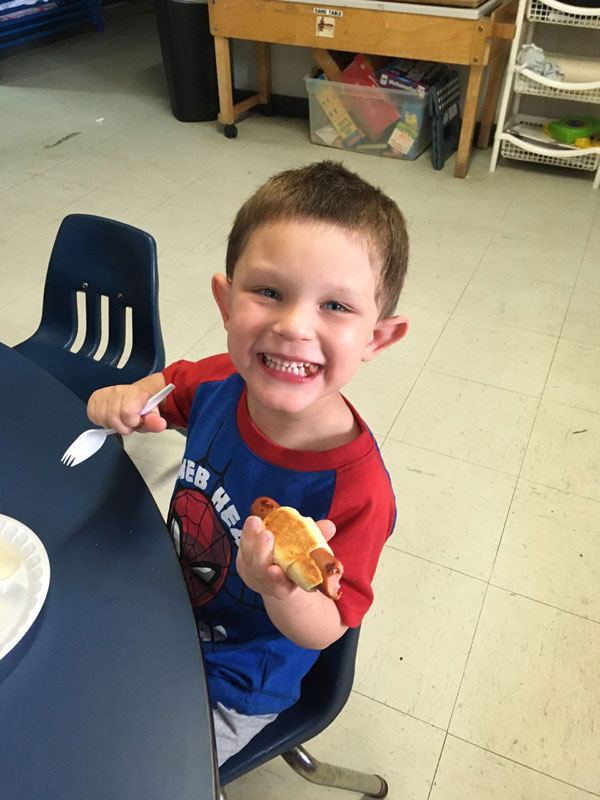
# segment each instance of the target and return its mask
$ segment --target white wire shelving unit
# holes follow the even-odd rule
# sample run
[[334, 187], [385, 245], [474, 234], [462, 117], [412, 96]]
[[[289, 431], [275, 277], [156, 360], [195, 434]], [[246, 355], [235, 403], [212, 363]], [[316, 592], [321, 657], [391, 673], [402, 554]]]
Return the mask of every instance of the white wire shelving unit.
[[[521, 98], [526, 95], [571, 101], [575, 103], [598, 104], [600, 118], [600, 32], [599, 37], [598, 58], [581, 57], [556, 53], [546, 53], [546, 59], [558, 63], [564, 72], [564, 80], [552, 80], [516, 63], [522, 45], [532, 43], [535, 33], [535, 26], [539, 23], [600, 30], [600, 7], [592, 8], [569, 5], [553, 0], [520, 0], [516, 23], [516, 32], [509, 57], [502, 94], [490, 167], [491, 171], [495, 170], [500, 156], [511, 159], [595, 172], [593, 187], [600, 187], [600, 146], [585, 148], [568, 147], [543, 141], [542, 129], [549, 118], [520, 113]], [[577, 117], [576, 108], [570, 114]]]

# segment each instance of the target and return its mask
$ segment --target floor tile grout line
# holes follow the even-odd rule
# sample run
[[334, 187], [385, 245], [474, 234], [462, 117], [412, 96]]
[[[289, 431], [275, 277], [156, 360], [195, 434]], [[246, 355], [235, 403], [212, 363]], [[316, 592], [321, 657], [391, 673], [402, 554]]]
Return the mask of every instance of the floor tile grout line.
[[[448, 313], [450, 318], [454, 315], [459, 304], [472, 281], [475, 274], [479, 269], [486, 254], [492, 245], [496, 234], [502, 231], [496, 230], [485, 247], [483, 252], [466, 283], [464, 288], [456, 303], [451, 311], [445, 310], [440, 313]], [[578, 271], [572, 286], [565, 284], [535, 279], [534, 282], [547, 284], [564, 288], [571, 289], [571, 297], [581, 270], [582, 262], [586, 252], [591, 234], [591, 229], [584, 245], [577, 246], [582, 248]], [[504, 325], [517, 330], [526, 330], [529, 332], [543, 334], [551, 336], [556, 335], [545, 331], [535, 330], [518, 326]], [[482, 271], [519, 278], [511, 273], [507, 273], [497, 270], [487, 269]], [[483, 321], [481, 317], [474, 317], [467, 315], [458, 313], [457, 316], [469, 319]], [[441, 310], [417, 302], [413, 304], [434, 310], [439, 311]], [[565, 313], [565, 318], [568, 310], [568, 304]], [[561, 328], [561, 332], [564, 325], [564, 319]], [[499, 321], [497, 324], [502, 325]]]
[[446, 729], [427, 720], [425, 720], [415, 715], [405, 711], [381, 700], [358, 690], [352, 688], [352, 693], [378, 704], [394, 712], [399, 713], [407, 717], [430, 727], [442, 733], [447, 733]]
[[413, 392], [416, 385], [420, 378], [424, 368], [424, 366], [418, 367], [417, 366], [418, 372], [409, 390], [401, 404], [396, 414], [389, 425], [384, 435], [382, 444], [382, 446], [390, 435], [390, 433], [405, 406]]
[[496, 589], [512, 596], [519, 597], [535, 603], [579, 619], [596, 625], [600, 625], [600, 619], [592, 619], [594, 618], [584, 616], [573, 611], [528, 595], [523, 593], [490, 581], [488, 587]]
[[422, 370], [436, 375], [445, 376], [470, 383], [509, 393], [523, 397], [526, 397], [538, 400], [541, 399], [541, 395], [521, 391], [485, 381], [459, 375], [452, 372], [447, 372], [437, 368], [429, 367], [425, 365]]
[[386, 543], [385, 547], [410, 558], [416, 559], [430, 565], [477, 582], [486, 585], [487, 587], [497, 589], [505, 593], [531, 601], [538, 604], [578, 618], [584, 621], [600, 625], [600, 617], [596, 619], [592, 617], [586, 616], [570, 609], [561, 606], [524, 593], [514, 588], [497, 583], [488, 578], [480, 577], [424, 556], [402, 548], [394, 547], [391, 543]]
[[447, 729], [447, 734], [449, 734], [452, 723], [468, 667], [468, 665], [479, 627], [490, 586], [490, 582], [485, 582], [485, 589], [481, 601], [479, 612], [475, 624], [468, 651], [464, 660], [464, 664], [461, 676], [458, 685], [453, 705], [449, 717]]
[[[553, 339], [558, 337], [559, 333], [550, 333], [546, 331], [535, 330], [531, 328], [527, 328], [508, 324], [506, 322], [495, 319], [491, 320], [480, 317], [475, 317], [459, 312], [456, 311], [452, 312], [452, 316], [458, 319], [474, 321], [484, 325], [498, 326], [500, 329], [513, 330], [535, 334], [542, 337], [552, 338]], [[563, 287], [567, 289], [571, 287]]]
[[[437, 345], [442, 334], [446, 329], [450, 320], [454, 315], [466, 319], [471, 319], [480, 322], [485, 322], [481, 317], [476, 317], [466, 314], [457, 313], [457, 309], [461, 301], [472, 282], [475, 275], [479, 270], [482, 262], [493, 243], [494, 238], [500, 231], [496, 230], [490, 238], [465, 285], [458, 299], [451, 310], [446, 309], [442, 311], [422, 303], [414, 302], [413, 305], [419, 306], [443, 313], [448, 314], [448, 318], [425, 362], [424, 367]], [[571, 287], [567, 285], [555, 283], [551, 281], [543, 281], [537, 280], [536, 283], [544, 283], [553, 286], [558, 286], [567, 289], [571, 289], [571, 298], [573, 291], [581, 270], [581, 266], [587, 245], [591, 232], [590, 232], [584, 245], [580, 259], [577, 275]], [[553, 334], [546, 331], [542, 331], [515, 325], [509, 325], [496, 321], [496, 324], [516, 330], [524, 330], [530, 333], [535, 333], [550, 336], [560, 336], [560, 334]], [[568, 302], [561, 327], [561, 333], [564, 326], [564, 322], [569, 308]], [[494, 272], [500, 275], [511, 274], [487, 269], [482, 272]]]
[[[527, 441], [524, 447], [523, 454], [518, 472], [516, 476], [515, 484], [513, 488], [512, 496], [507, 509], [507, 513], [505, 519], [499, 539], [498, 544], [488, 580], [488, 587], [489, 587], [503, 538], [506, 526], [514, 500], [516, 492], [520, 482], [524, 463], [538, 417], [541, 404], [544, 400], [543, 396], [546, 388], [551, 371], [556, 355], [561, 336], [561, 334], [565, 324], [568, 311], [573, 294], [575, 290], [575, 286], [582, 267], [585, 251], [585, 247], [580, 257], [579, 267], [575, 281], [571, 290], [569, 301], [567, 305], [561, 326], [561, 330], [556, 339], [552, 358], [550, 359], [546, 374], [542, 391], [539, 397], [532, 396], [537, 400], [537, 405], [534, 417], [533, 418]], [[385, 439], [389, 438], [393, 441], [397, 441], [390, 435], [392, 429], [408, 398], [407, 396], [402, 407], [387, 432]], [[422, 373], [429, 368], [427, 368], [427, 360], [419, 372], [419, 374], [415, 382], [411, 388], [411, 394]], [[440, 336], [446, 328], [452, 315], [451, 314], [445, 324]], [[435, 348], [435, 344], [428, 357], [428, 360]], [[484, 595], [484, 603], [487, 596], [487, 589]], [[406, 442], [401, 442], [404, 444], [410, 444]], [[439, 336], [436, 343], [436, 345], [440, 338]], [[481, 385], [491, 385], [485, 383]], [[428, 371], [435, 372], [433, 369]], [[469, 379], [460, 379], [464, 381]], [[504, 390], [508, 392], [513, 390]], [[515, 393], [519, 395], [524, 393]], [[523, 395], [526, 396], [531, 397], [531, 395]], [[434, 453], [439, 451], [430, 451]], [[473, 462], [464, 462], [468, 464]], [[444, 375], [448, 373], [440, 373]], [[478, 383], [476, 380], [472, 382]], [[464, 461], [462, 458], [458, 460]], [[453, 709], [452, 715], [454, 712], [454, 707]], [[482, 257], [484, 257], [485, 251]], [[592, 411], [591, 413], [597, 413]], [[467, 288], [466, 286], [464, 292]]]
[[443, 335], [458, 304], [477, 269], [489, 246], [493, 237], [491, 234], [490, 238], [481, 255], [477, 263], [474, 267], [463, 291], [451, 311], [441, 313], [448, 313], [448, 316], [443, 325], [435, 341], [431, 347], [423, 363], [419, 368], [419, 372], [411, 388], [400, 407], [397, 414], [392, 421], [385, 435], [384, 442], [389, 435], [406, 404], [421, 376], [426, 368], [427, 362], [438, 344], [442, 335]]
[[468, 460], [452, 454], [409, 442], [402, 439], [395, 438], [389, 431], [386, 435], [386, 439], [405, 446], [431, 453], [469, 465], [493, 472], [502, 475], [517, 479], [517, 474], [486, 465], [478, 462]]
[[385, 435], [384, 440], [393, 442], [401, 445], [441, 456], [468, 465], [511, 478], [518, 482], [523, 482], [533, 484], [565, 494], [573, 496], [596, 503], [600, 503], [600, 497], [598, 498], [583, 494], [573, 491], [569, 491], [561, 487], [528, 478], [493, 467], [473, 461], [469, 461], [465, 459], [455, 455], [419, 445], [399, 439], [388, 433]]
[[429, 790], [427, 796], [427, 800], [430, 800], [432, 792], [435, 786], [436, 779], [445, 748], [448, 737], [448, 731], [445, 731], [444, 737], [440, 751], [431, 780]]
[[[517, 275], [513, 272], [509, 272], [496, 268], [490, 268], [486, 267], [481, 269], [481, 273], [490, 273], [520, 280], [527, 280], [533, 283], [554, 286], [561, 288], [572, 288], [572, 285], [561, 282], [541, 279], [542, 278], [524, 278], [521, 276]], [[587, 246], [588, 245], [582, 245], [584, 252]]]
[[[492, 578], [500, 549], [506, 529], [506, 525], [512, 508], [519, 483], [535, 426], [537, 420], [542, 399], [540, 397], [524, 450], [524, 454], [513, 490], [510, 502], [509, 502], [505, 519], [499, 539], [489, 578], [487, 582], [473, 634], [456, 695], [450, 716], [448, 731], [450, 730], [468, 667], [469, 662], [490, 588], [494, 586]], [[554, 353], [549, 365], [543, 390], [542, 397], [546, 387], [560, 338], [560, 333], [554, 348]], [[565, 324], [567, 312], [564, 314], [561, 331]], [[582, 254], [579, 267], [578, 276], [581, 269], [583, 258]]]
[[[487, 322], [512, 330], [525, 332], [555, 338], [561, 334], [538, 329], [511, 324], [486, 317], [469, 315], [463, 312], [456, 312], [456, 305], [452, 311], [437, 307], [418, 301], [412, 301], [409, 299], [406, 303], [440, 314], [447, 314], [450, 318], [455, 317], [485, 324]], [[567, 289], [572, 288], [564, 286]]]
[[554, 486], [540, 481], [533, 480], [529, 478], [519, 477], [519, 481], [527, 484], [531, 484], [555, 491], [561, 494], [576, 497], [596, 504], [600, 504], [600, 497], [594, 497], [576, 492], [567, 490], [563, 488]]
[[513, 505], [515, 496], [522, 476], [523, 468], [531, 442], [536, 423], [538, 419], [540, 408], [543, 402], [549, 402], [544, 400], [544, 396], [555, 359], [566, 320], [572, 297], [575, 290], [575, 285], [581, 271], [584, 256], [582, 252], [579, 263], [579, 267], [577, 274], [563, 318], [560, 331], [556, 340], [552, 357], [549, 361], [544, 382], [527, 440], [525, 445], [521, 462], [512, 496], [508, 508], [507, 514], [498, 543], [490, 575], [490, 582], [492, 577], [504, 535], [509, 515]]
[[[505, 222], [506, 218], [513, 206], [520, 196], [518, 192], [514, 197], [512, 201], [502, 217], [500, 223], [501, 227]], [[590, 235], [593, 227], [593, 218], [590, 223], [590, 229], [588, 232], [588, 236]], [[520, 231], [515, 231], [516, 235], [527, 235]], [[549, 206], [552, 204], [548, 204]]]
[[515, 764], [518, 766], [541, 775], [549, 779], [560, 783], [580, 791], [586, 792], [591, 797], [600, 797], [600, 793], [596, 793], [575, 784], [569, 782], [536, 768], [503, 754], [485, 747], [462, 737], [448, 732], [449, 737], [456, 739], [485, 752]]
[[489, 578], [481, 577], [456, 568], [435, 560], [402, 548], [395, 547], [388, 540], [384, 547], [395, 551], [411, 558], [414, 558], [436, 567], [446, 570], [450, 572], [483, 584], [489, 583]]
[[[473, 645], [489, 587], [489, 583], [484, 590], [476, 623], [474, 629], [473, 636], [465, 659], [461, 677], [457, 690], [454, 702], [448, 719], [447, 728], [437, 762], [431, 780], [430, 788], [427, 796], [428, 800], [431, 796], [445, 747], [448, 735], [448, 731], [450, 727], [466, 671], [470, 655]], [[490, 236], [489, 240], [462, 291], [447, 319], [445, 324], [434, 346], [430, 352], [424, 364], [420, 374], [426, 369], [427, 363], [439, 341], [441, 336], [447, 327], [479, 268], [486, 254], [491, 246], [493, 239], [496, 234], [495, 232]]]
[[431, 780], [430, 789], [427, 796], [429, 799], [434, 786], [435, 780], [446, 742], [449, 737], [463, 742], [480, 750], [517, 765], [523, 768], [539, 774], [551, 780], [555, 780], [564, 785], [586, 792], [592, 797], [600, 797], [600, 795], [582, 787], [564, 780], [499, 752], [490, 749], [470, 740], [451, 732], [448, 727], [444, 728], [431, 722], [387, 703], [358, 690], [352, 688], [352, 693], [369, 701], [379, 704], [393, 712], [402, 714], [412, 720], [419, 722], [444, 734], [444, 738], [436, 766]]
[[540, 405], [543, 404], [568, 408], [573, 410], [578, 411], [600, 416], [600, 406], [597, 410], [593, 409], [562, 402], [545, 398], [542, 396], [540, 399]]
[[[501, 391], [545, 402], [595, 414], [600, 414], [600, 406], [597, 410], [554, 400], [545, 399], [542, 394], [532, 394], [528, 392], [523, 392], [493, 383], [490, 383], [472, 378], [468, 378], [451, 372], [446, 372], [437, 368], [424, 366], [421, 370], [435, 374], [449, 377]], [[600, 353], [600, 346], [590, 344], [589, 346]], [[549, 370], [551, 369], [557, 348], [555, 348], [550, 364]], [[544, 381], [544, 392], [547, 383], [549, 371]], [[561, 344], [557, 341], [557, 347]]]
[[507, 506], [507, 510], [498, 541], [494, 558], [490, 570], [489, 576], [485, 583], [485, 589], [481, 601], [479, 612], [473, 631], [473, 633], [456, 693], [448, 724], [448, 733], [450, 729], [465, 678], [472, 651], [479, 628], [481, 619], [491, 584], [491, 579], [510, 513], [514, 500], [528, 445], [529, 444], [537, 416], [537, 408], [536, 413], [532, 421], [527, 444], [524, 449], [519, 471], [516, 477], [510, 500]]

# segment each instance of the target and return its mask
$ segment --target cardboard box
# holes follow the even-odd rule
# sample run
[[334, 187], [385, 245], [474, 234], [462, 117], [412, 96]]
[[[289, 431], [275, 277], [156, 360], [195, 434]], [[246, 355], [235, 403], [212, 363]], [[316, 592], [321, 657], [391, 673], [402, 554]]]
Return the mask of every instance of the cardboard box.
[[433, 85], [446, 73], [448, 68], [443, 64], [434, 62], [406, 59], [396, 59], [378, 71], [378, 77], [379, 85], [384, 88], [396, 88], [424, 96]]

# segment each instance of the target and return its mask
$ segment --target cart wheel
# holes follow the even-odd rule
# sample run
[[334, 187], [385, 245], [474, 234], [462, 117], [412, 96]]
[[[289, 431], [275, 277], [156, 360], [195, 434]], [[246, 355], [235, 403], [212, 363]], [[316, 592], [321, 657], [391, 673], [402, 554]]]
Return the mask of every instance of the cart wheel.
[[224, 136], [229, 139], [236, 138], [238, 133], [236, 125], [224, 125]]
[[264, 104], [261, 105], [260, 110], [263, 116], [268, 117], [272, 117], [275, 113], [271, 102]]

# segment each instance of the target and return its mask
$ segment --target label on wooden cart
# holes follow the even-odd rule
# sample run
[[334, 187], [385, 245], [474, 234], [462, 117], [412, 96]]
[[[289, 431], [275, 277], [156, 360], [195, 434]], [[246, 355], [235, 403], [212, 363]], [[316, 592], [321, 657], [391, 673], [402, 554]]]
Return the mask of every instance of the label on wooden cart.
[[331, 38], [333, 38], [335, 33], [335, 19], [329, 18], [322, 16], [318, 16], [316, 20], [316, 26], [315, 30], [316, 36]]
[[343, 11], [335, 9], [321, 8], [315, 8], [313, 10], [315, 15], [317, 15], [315, 32], [317, 36], [331, 38], [333, 38], [335, 34], [335, 17], [343, 17]]

